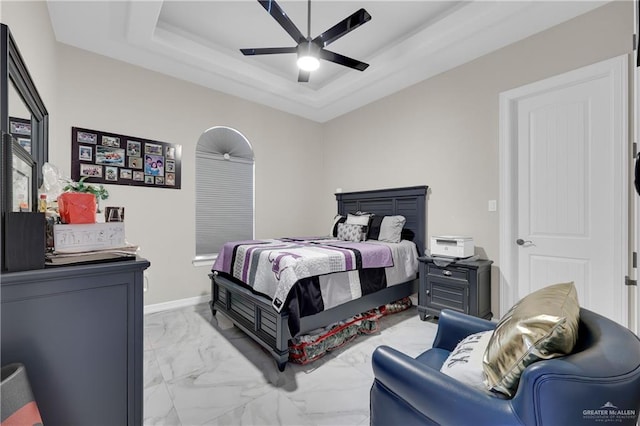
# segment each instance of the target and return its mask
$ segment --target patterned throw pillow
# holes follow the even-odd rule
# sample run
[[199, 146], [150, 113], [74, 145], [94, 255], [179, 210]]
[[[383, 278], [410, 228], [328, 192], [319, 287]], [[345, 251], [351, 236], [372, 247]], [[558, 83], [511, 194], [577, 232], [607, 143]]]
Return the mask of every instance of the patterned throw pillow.
[[358, 242], [362, 240], [363, 230], [363, 225], [358, 225], [343, 223], [338, 223], [338, 229], [337, 238], [340, 240]]
[[484, 331], [468, 336], [460, 342], [450, 354], [441, 367], [440, 371], [461, 382], [478, 389], [487, 390], [484, 380], [483, 361], [483, 356], [492, 335], [492, 331]]

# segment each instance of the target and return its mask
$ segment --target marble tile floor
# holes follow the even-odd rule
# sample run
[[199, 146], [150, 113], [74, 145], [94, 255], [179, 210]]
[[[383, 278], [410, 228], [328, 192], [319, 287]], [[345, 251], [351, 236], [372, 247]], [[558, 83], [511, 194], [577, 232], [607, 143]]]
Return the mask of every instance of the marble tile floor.
[[369, 392], [373, 379], [370, 361], [373, 350], [384, 343], [412, 356], [416, 355], [431, 347], [438, 326], [430, 321], [420, 322], [415, 306], [405, 311], [381, 318], [379, 331], [373, 335], [360, 336], [345, 346], [327, 354], [322, 358], [305, 366], [289, 363], [284, 372], [280, 373], [271, 355], [237, 328], [220, 312], [213, 318], [207, 303], [191, 307], [144, 315], [144, 425], [319, 425], [336, 425], [363, 426], [369, 424]]

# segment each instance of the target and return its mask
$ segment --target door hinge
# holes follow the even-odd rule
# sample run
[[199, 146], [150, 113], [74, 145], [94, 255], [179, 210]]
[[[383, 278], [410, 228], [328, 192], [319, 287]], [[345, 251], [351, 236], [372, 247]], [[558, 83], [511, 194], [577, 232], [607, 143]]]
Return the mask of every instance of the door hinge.
[[637, 280], [633, 280], [631, 279], [627, 276], [625, 276], [625, 285], [628, 286], [637, 286]]
[[634, 159], [636, 157], [638, 153], [637, 146], [637, 142], [633, 142], [633, 146], [632, 147], [633, 151], [633, 155]]
[[633, 36], [633, 50], [637, 50], [638, 46], [637, 43], [638, 41], [637, 34], [634, 33]]
[[632, 254], [632, 266], [633, 268], [637, 268], [637, 252], [634, 251]]

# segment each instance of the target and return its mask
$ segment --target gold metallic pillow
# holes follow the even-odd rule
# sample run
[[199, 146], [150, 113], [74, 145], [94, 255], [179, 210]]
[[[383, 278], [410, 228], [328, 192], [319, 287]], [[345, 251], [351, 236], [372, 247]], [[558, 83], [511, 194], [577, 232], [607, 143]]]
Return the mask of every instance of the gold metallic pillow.
[[503, 317], [498, 324], [490, 340], [483, 358], [483, 366], [488, 387], [492, 390], [503, 393], [511, 397], [515, 394], [522, 371], [530, 364], [541, 359], [548, 359], [568, 354], [572, 351], [578, 336], [579, 308], [576, 289], [573, 282], [549, 286], [527, 295], [513, 306]]

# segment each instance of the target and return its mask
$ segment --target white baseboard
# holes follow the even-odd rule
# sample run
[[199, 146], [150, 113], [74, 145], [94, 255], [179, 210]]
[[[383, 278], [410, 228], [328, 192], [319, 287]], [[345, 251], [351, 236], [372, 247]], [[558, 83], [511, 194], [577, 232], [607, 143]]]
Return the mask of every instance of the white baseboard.
[[165, 311], [196, 305], [207, 302], [211, 300], [211, 294], [206, 294], [204, 295], [182, 299], [172, 301], [149, 305], [144, 305], [144, 314], [147, 314]]

